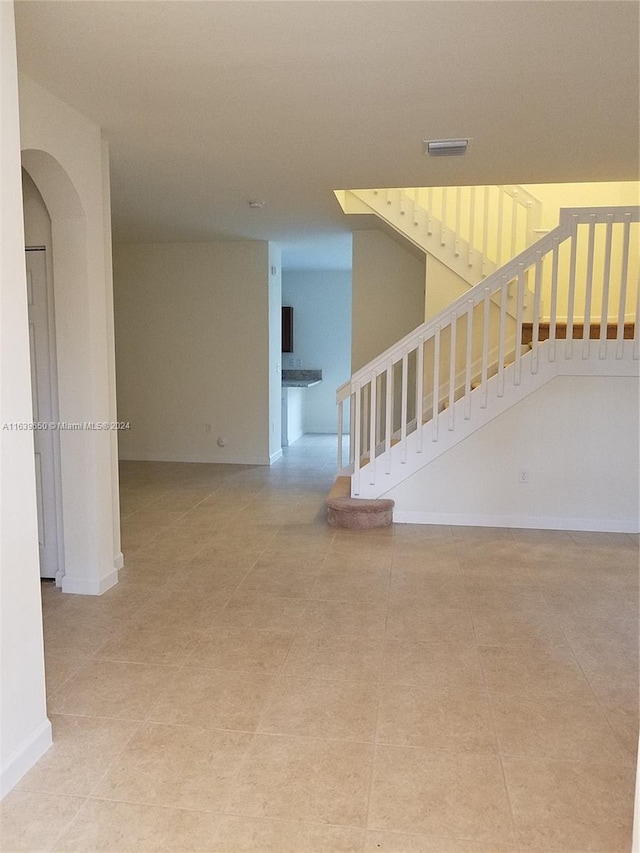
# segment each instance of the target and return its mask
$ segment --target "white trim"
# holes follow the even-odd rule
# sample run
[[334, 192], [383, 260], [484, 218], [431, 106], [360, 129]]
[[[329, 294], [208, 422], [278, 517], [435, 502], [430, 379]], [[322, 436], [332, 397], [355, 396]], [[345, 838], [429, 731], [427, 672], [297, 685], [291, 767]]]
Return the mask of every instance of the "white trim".
[[124, 555], [120, 550], [114, 557], [114, 569], [117, 570], [124, 568]]
[[271, 465], [281, 458], [282, 458], [283, 454], [282, 448], [279, 449], [279, 450], [274, 453], [270, 455], [269, 464]]
[[633, 533], [640, 533], [640, 524], [638, 519], [606, 519], [543, 517], [520, 515], [479, 515], [467, 513], [435, 513], [431, 512], [394, 510], [393, 519], [395, 523], [408, 524], [495, 527], [557, 530], [604, 532]]
[[47, 751], [52, 744], [52, 729], [50, 721], [46, 718], [31, 735], [2, 765], [0, 769], [0, 799], [4, 798], [14, 787], [18, 782]]
[[268, 458], [253, 459], [241, 458], [237, 458], [233, 456], [220, 456], [204, 458], [200, 455], [195, 455], [166, 452], [142, 452], [134, 450], [126, 451], [119, 451], [119, 461], [150, 462], [175, 462], [186, 463], [219, 464], [258, 465], [270, 465]]
[[88, 595], [100, 595], [117, 584], [118, 580], [118, 569], [114, 568], [112, 571], [98, 579], [74, 578], [65, 575], [62, 581], [62, 591], [65, 593], [70, 593]]

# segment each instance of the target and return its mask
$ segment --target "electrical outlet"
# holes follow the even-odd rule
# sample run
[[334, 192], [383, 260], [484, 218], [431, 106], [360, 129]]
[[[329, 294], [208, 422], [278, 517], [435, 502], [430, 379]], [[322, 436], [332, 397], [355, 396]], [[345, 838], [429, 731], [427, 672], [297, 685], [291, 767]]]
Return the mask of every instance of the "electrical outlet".
[[211, 433], [212, 431], [212, 424], [210, 423], [205, 423], [204, 426], [205, 433]]
[[518, 482], [522, 484], [529, 484], [529, 471], [526, 469], [520, 469], [518, 473]]

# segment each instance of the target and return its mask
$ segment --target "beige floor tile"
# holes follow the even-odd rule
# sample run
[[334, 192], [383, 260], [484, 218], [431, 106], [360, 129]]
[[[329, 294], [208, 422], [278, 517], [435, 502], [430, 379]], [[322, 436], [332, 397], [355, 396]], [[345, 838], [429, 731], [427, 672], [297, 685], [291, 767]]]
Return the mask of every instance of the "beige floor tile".
[[283, 675], [325, 679], [377, 681], [380, 677], [383, 645], [380, 639], [371, 639], [346, 636], [318, 635], [300, 636], [294, 640], [283, 669]]
[[195, 627], [189, 628], [186, 618], [180, 627], [160, 620], [148, 618], [140, 624], [127, 627], [119, 631], [96, 652], [96, 659], [170, 665], [181, 665], [194, 649], [203, 633], [202, 628]]
[[612, 690], [607, 698], [601, 700], [601, 706], [618, 741], [631, 757], [635, 761], [638, 751], [640, 706], [637, 689], [630, 691], [618, 688]]
[[437, 554], [441, 551], [448, 551], [455, 554], [456, 548], [456, 542], [453, 535], [453, 528], [449, 526], [429, 525], [415, 525], [395, 524], [393, 530], [393, 536], [394, 554], [403, 554], [421, 556], [428, 560], [432, 553]]
[[529, 579], [495, 580], [484, 577], [470, 577], [466, 576], [464, 582], [464, 587], [472, 612], [487, 612], [492, 613], [498, 611], [536, 611], [540, 613], [549, 613], [545, 599], [537, 584]]
[[456, 539], [455, 549], [463, 571], [473, 573], [475, 566], [488, 566], [517, 567], [521, 561], [522, 546], [512, 540], [460, 540]]
[[235, 510], [231, 509], [206, 507], [202, 509], [200, 504], [198, 504], [181, 517], [173, 526], [175, 530], [182, 534], [192, 531], [198, 533], [202, 533], [210, 535], [215, 535], [225, 528], [235, 514]]
[[479, 842], [460, 839], [419, 835], [410, 835], [392, 832], [366, 832], [364, 853], [518, 853], [516, 845], [490, 842]]
[[511, 755], [592, 762], [630, 763], [630, 756], [622, 748], [614, 735], [600, 706], [596, 701], [569, 702], [545, 695], [532, 695], [525, 697], [494, 695], [492, 699], [495, 726], [502, 753]]
[[228, 815], [220, 818], [217, 835], [214, 844], [208, 849], [213, 853], [362, 853], [363, 831], [359, 829], [325, 826], [291, 821], [251, 818]]
[[269, 702], [260, 720], [258, 731], [266, 733], [372, 742], [374, 737], [378, 699], [378, 690], [376, 684], [353, 681], [334, 681], [284, 677], [277, 680]]
[[104, 773], [124, 748], [138, 727], [139, 723], [103, 718], [62, 716], [51, 714], [53, 732], [53, 745], [27, 774], [18, 783], [18, 789], [36, 792], [85, 796], [91, 794]]
[[547, 545], [552, 548], [562, 544], [572, 546], [575, 544], [568, 531], [558, 530], [553, 530], [517, 528], [512, 528], [511, 531], [513, 537], [516, 542], [530, 546], [535, 546], [539, 544]]
[[202, 548], [206, 541], [205, 537], [195, 537], [192, 532], [180, 534], [170, 532], [165, 530], [155, 536], [149, 541], [136, 548], [136, 553], [140, 558], [154, 560], [171, 560], [178, 566], [183, 566], [191, 560]]
[[112, 617], [96, 615], [92, 617], [75, 614], [73, 619], [67, 619], [64, 614], [66, 608], [60, 607], [52, 613], [46, 613], [43, 622], [44, 643], [48, 655], [54, 654], [69, 657], [92, 658], [97, 651], [114, 633], [118, 629], [128, 623], [124, 620], [119, 620]]
[[448, 607], [430, 606], [423, 602], [400, 603], [390, 601], [387, 622], [387, 636], [394, 639], [401, 639], [417, 642], [443, 642], [467, 645], [476, 643], [470, 612], [467, 607]]
[[569, 620], [577, 614], [581, 614], [585, 619], [602, 620], [632, 619], [637, 618], [638, 608], [637, 597], [623, 588], [615, 590], [609, 589], [605, 592], [597, 586], [578, 586], [574, 584], [569, 587], [561, 588], [544, 587], [544, 596], [549, 610], [565, 620]]
[[390, 559], [393, 546], [393, 528], [383, 528], [371, 529], [366, 531], [348, 530], [337, 528], [335, 532], [335, 537], [332, 544], [332, 551], [336, 554], [348, 555], [353, 554], [360, 556], [369, 555], [374, 562], [386, 555]]
[[608, 533], [585, 531], [573, 531], [569, 534], [574, 542], [581, 546], [588, 548], [599, 547], [608, 547], [621, 548], [626, 550], [634, 548], [634, 544], [625, 533]]
[[315, 569], [308, 567], [304, 571], [296, 564], [280, 565], [261, 564], [260, 559], [243, 580], [238, 588], [238, 594], [265, 594], [288, 598], [310, 598], [320, 570], [319, 564]]
[[559, 850], [592, 851], [596, 853], [624, 853], [630, 849], [634, 783], [634, 768], [620, 765], [592, 764], [581, 762], [535, 761], [507, 757], [503, 762], [519, 843], [524, 852], [532, 848], [547, 851]]
[[588, 701], [591, 697], [589, 687], [583, 674], [569, 647], [558, 645], [549, 648], [537, 649], [535, 656], [530, 653], [530, 649], [525, 646], [509, 645], [511, 646], [479, 646], [480, 657], [488, 688], [492, 692], [510, 695], [527, 696], [548, 695], [579, 702]]
[[6, 853], [42, 853], [53, 850], [57, 839], [71, 822], [84, 802], [83, 798], [30, 792], [19, 790], [13, 790], [5, 797], [0, 805], [0, 838], [2, 849]]
[[154, 590], [145, 585], [132, 587], [126, 587], [118, 584], [99, 596], [87, 596], [75, 595], [69, 596], [69, 601], [65, 609], [66, 618], [71, 622], [77, 616], [84, 619], [91, 618], [109, 618], [124, 619], [137, 616], [141, 609], [154, 596]]
[[392, 566], [393, 570], [419, 571], [426, 576], [432, 576], [447, 579], [461, 580], [463, 577], [453, 539], [436, 541], [427, 545], [421, 544], [419, 548], [408, 548], [404, 545], [394, 547], [392, 558]]
[[393, 558], [393, 549], [391, 545], [378, 546], [374, 543], [358, 542], [347, 542], [345, 546], [336, 546], [336, 539], [330, 549], [326, 552], [323, 567], [327, 572], [331, 573], [347, 569], [355, 571], [360, 570], [367, 570], [371, 572], [377, 570], [390, 570]]
[[391, 830], [399, 832], [462, 837], [477, 841], [510, 843], [514, 841], [510, 809], [498, 756], [446, 753], [435, 753], [425, 750], [378, 746], [376, 750], [369, 808], [368, 828], [372, 830]]
[[440, 750], [457, 753], [497, 753], [497, 748], [489, 702], [485, 694], [479, 691], [440, 689], [433, 686], [392, 684], [381, 687], [377, 734], [377, 741], [382, 744], [406, 747], [421, 747], [434, 752]]
[[389, 587], [390, 568], [379, 568], [364, 566], [354, 567], [350, 565], [328, 568], [326, 563], [309, 597], [318, 600], [327, 600], [350, 601], [373, 603], [386, 601], [388, 597]]
[[480, 691], [483, 683], [481, 667], [476, 647], [472, 644], [465, 645], [446, 643], [427, 643], [398, 640], [388, 640], [385, 647], [382, 678], [382, 682], [394, 684], [422, 685], [439, 689]]
[[[578, 662], [589, 680], [593, 675], [594, 679], [608, 678], [613, 682], [630, 690], [637, 689], [638, 681], [639, 651], [637, 629], [629, 619], [626, 623], [630, 629], [626, 636], [622, 630], [616, 630], [616, 625], [611, 625], [610, 632], [602, 631], [599, 625], [592, 622], [592, 633], [588, 635], [581, 635], [569, 627], [566, 631], [569, 644]], [[620, 620], [617, 625], [618, 629], [622, 627]]]
[[220, 811], [252, 739], [252, 735], [240, 732], [208, 730], [183, 726], [169, 726], [149, 723], [141, 726], [99, 784], [93, 795], [99, 798], [154, 805], [213, 811]]
[[217, 616], [215, 622], [218, 627], [262, 630], [288, 633], [297, 630], [307, 605], [305, 600], [276, 597], [277, 596], [241, 593], [237, 593], [232, 596], [223, 609]]
[[336, 636], [368, 638], [378, 638], [384, 635], [387, 610], [386, 602], [375, 602], [309, 601], [299, 628], [299, 634], [304, 635], [324, 634]]
[[177, 590], [166, 587], [140, 612], [137, 624], [144, 622], [149, 627], [156, 626], [158, 630], [178, 630], [191, 634], [202, 634], [216, 624], [219, 615], [232, 594], [232, 590], [205, 590], [186, 588]]
[[157, 527], [161, 529], [165, 529], [171, 525], [184, 515], [184, 511], [163, 509], [158, 505], [174, 502], [168, 497], [166, 498], [161, 498], [154, 502], [154, 508], [148, 507], [142, 508], [137, 510], [127, 517], [126, 522], [123, 522], [122, 527], [124, 531], [130, 526], [142, 525], [146, 527]]
[[120, 569], [118, 573], [118, 585], [122, 590], [125, 587], [143, 587], [149, 589], [153, 595], [171, 579], [173, 568], [165, 565], [161, 568], [157, 565], [153, 568], [147, 567], [143, 570], [138, 566], [129, 565], [129, 561], [127, 561], [127, 566]]
[[198, 643], [185, 662], [185, 666], [206, 669], [216, 669], [254, 673], [275, 674], [281, 669], [294, 638], [294, 633], [283, 633], [233, 628], [212, 628]]
[[209, 849], [215, 838], [218, 824], [217, 816], [200, 811], [191, 811], [100, 800], [88, 800], [55, 848], [60, 853], [155, 853], [160, 850], [169, 853], [200, 853]]
[[164, 684], [147, 714], [148, 720], [160, 723], [182, 725], [211, 729], [227, 729], [245, 731], [254, 731], [273, 685], [273, 678], [263, 675], [187, 668], [178, 671], [172, 679]]
[[514, 645], [528, 647], [534, 655], [538, 649], [545, 650], [557, 645], [566, 645], [567, 640], [562, 626], [556, 618], [546, 612], [538, 610], [516, 609], [511, 610], [507, 608], [491, 611], [488, 607], [480, 610], [472, 609], [471, 613], [477, 642], [481, 645], [509, 646]]
[[61, 588], [57, 586], [53, 580], [46, 579], [42, 579], [41, 584], [41, 598], [44, 612], [50, 613], [59, 606], [67, 603], [70, 596], [63, 594]]
[[325, 558], [325, 551], [306, 551], [303, 547], [299, 550], [288, 550], [276, 551], [272, 545], [263, 552], [256, 562], [254, 570], [265, 570], [265, 572], [276, 570], [291, 569], [301, 573], [311, 573], [319, 574]]
[[66, 655], [50, 654], [45, 654], [45, 675], [47, 696], [51, 696], [76, 672], [86, 663], [86, 659]]
[[69, 679], [51, 699], [49, 709], [51, 713], [139, 720], [145, 719], [151, 705], [167, 682], [176, 677], [178, 671], [174, 668], [144, 664], [104, 661], [88, 661], [85, 666]]
[[258, 549], [243, 550], [239, 548], [227, 547], [221, 543], [203, 548], [189, 562], [186, 572], [190, 573], [193, 569], [200, 569], [214, 573], [222, 569], [244, 569], [246, 574], [255, 563], [260, 553]]
[[504, 541], [513, 542], [514, 538], [510, 529], [506, 528], [499, 528], [480, 526], [452, 526], [452, 535], [456, 543], [477, 543], [500, 542]]
[[423, 605], [432, 608], [436, 607], [465, 609], [467, 605], [467, 595], [461, 579], [458, 575], [443, 576], [442, 573], [436, 574], [417, 568], [399, 568], [393, 567], [390, 589], [390, 604], [413, 607]]
[[256, 735], [229, 801], [228, 812], [256, 817], [284, 818], [355, 827], [364, 825], [366, 815], [368, 787], [371, 769], [372, 746], [365, 744], [278, 736]]
[[[333, 479], [334, 449], [325, 439], [310, 438], [287, 450], [284, 460], [271, 467], [123, 462], [121, 480], [127, 562], [119, 586], [101, 598], [69, 596], [47, 583], [42, 589], [50, 702], [72, 708], [68, 730], [24, 781], [74, 786], [103, 767], [122, 796], [141, 797], [143, 786], [161, 803], [198, 802], [219, 810], [236, 751], [222, 746], [252, 738], [264, 745], [242, 784], [252, 808], [226, 816], [96, 799], [83, 808], [65, 850], [202, 850], [306, 853], [363, 850], [363, 828], [326, 826], [339, 813], [362, 814], [355, 789], [367, 791], [369, 775], [350, 788], [352, 749], [369, 749], [377, 691], [381, 692], [379, 734], [395, 745], [377, 745], [393, 754], [389, 803], [379, 794], [385, 781], [378, 773], [372, 806], [384, 821], [367, 834], [367, 850], [443, 853], [514, 853], [515, 841], [495, 828], [504, 816], [491, 752], [467, 752], [487, 748], [485, 676], [503, 742], [525, 754], [504, 759], [538, 765], [556, 762], [557, 783], [539, 777], [532, 807], [534, 834], [518, 853], [586, 853], [585, 835], [564, 833], [563, 806], [554, 812], [555, 793], [572, 786], [565, 767], [595, 767], [585, 760], [604, 753], [624, 774], [637, 749], [638, 542], [631, 537], [549, 531], [399, 525], [379, 531], [343, 531], [327, 527], [323, 499]], [[145, 733], [121, 763], [113, 731], [153, 712], [156, 697], [160, 724], [131, 723]], [[599, 838], [616, 837], [618, 806], [601, 815], [583, 799]], [[180, 667], [94, 659], [104, 653], [133, 659], [177, 661]], [[270, 773], [265, 742], [285, 751]], [[611, 789], [611, 763], [589, 783]], [[477, 797], [484, 796], [487, 778], [490, 807], [478, 819]], [[196, 732], [220, 750], [197, 751]], [[387, 636], [383, 669], [377, 648]], [[173, 735], [153, 741], [150, 730]]]
[[167, 604], [171, 606], [171, 596], [176, 592], [186, 595], [196, 595], [208, 600], [224, 598], [225, 600], [236, 591], [241, 582], [252, 570], [245, 565], [237, 565], [233, 563], [199, 563], [197, 558], [186, 566], [183, 572], [175, 575], [161, 592]]
[[590, 551], [561, 563], [550, 561], [538, 563], [532, 572], [535, 582], [544, 590], [552, 591], [558, 589], [593, 589], [610, 590], [616, 593], [621, 589], [638, 590], [638, 567], [635, 555], [622, 561], [615, 559], [611, 560], [608, 553], [595, 555]]

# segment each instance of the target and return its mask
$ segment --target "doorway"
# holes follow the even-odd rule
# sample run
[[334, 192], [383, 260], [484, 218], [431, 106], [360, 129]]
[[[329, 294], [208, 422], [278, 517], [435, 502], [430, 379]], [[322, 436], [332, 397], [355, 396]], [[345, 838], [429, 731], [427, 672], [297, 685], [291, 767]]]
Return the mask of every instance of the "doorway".
[[55, 366], [52, 349], [54, 339], [51, 283], [48, 274], [47, 251], [45, 246], [26, 247], [26, 267], [32, 391], [37, 508], [40, 572], [41, 578], [60, 580], [61, 573], [59, 515], [59, 503], [57, 489], [58, 432], [57, 427], [57, 388]]

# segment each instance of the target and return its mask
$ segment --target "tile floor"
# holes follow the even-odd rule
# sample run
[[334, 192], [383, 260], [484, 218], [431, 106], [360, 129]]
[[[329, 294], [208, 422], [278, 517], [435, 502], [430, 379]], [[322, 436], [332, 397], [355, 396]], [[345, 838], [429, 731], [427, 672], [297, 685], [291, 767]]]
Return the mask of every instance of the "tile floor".
[[272, 468], [127, 462], [122, 467], [122, 524], [126, 566], [118, 586], [100, 598], [64, 596], [50, 584], [43, 585], [46, 668], [55, 744], [3, 803], [3, 851], [243, 851], [291, 853], [628, 853], [630, 846], [637, 724], [638, 538], [626, 535], [408, 526], [362, 533], [329, 529], [324, 522], [323, 499], [333, 477], [333, 439], [306, 436]]

